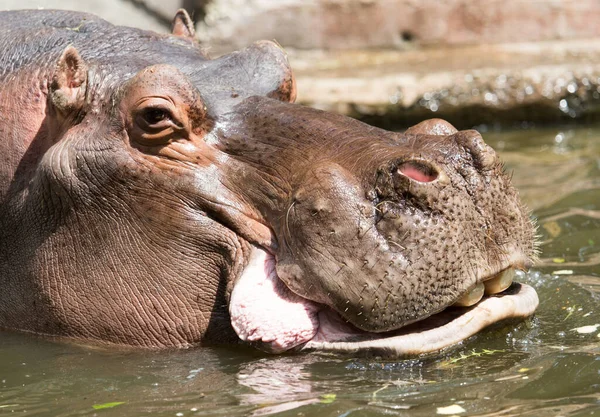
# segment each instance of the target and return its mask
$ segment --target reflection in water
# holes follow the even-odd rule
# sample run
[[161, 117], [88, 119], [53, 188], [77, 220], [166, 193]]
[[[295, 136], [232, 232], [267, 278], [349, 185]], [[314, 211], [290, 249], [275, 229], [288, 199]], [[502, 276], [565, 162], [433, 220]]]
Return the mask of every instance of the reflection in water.
[[262, 406], [251, 415], [266, 415], [284, 411], [319, 402], [318, 395], [314, 395], [310, 372], [305, 370], [305, 363], [293, 357], [277, 357], [254, 361], [242, 365], [237, 375], [238, 383], [252, 389], [252, 392], [240, 396], [242, 403], [259, 406]]
[[[241, 349], [202, 349], [168, 352], [125, 352], [93, 349], [8, 333], [0, 334], [0, 415], [51, 416], [216, 416], [278, 415], [283, 416], [433, 416], [440, 410], [466, 410], [459, 415], [478, 416], [579, 416], [600, 415], [600, 328], [594, 327], [600, 320], [600, 129], [555, 129], [484, 133], [486, 140], [500, 151], [524, 199], [538, 221], [541, 240], [541, 262], [533, 271], [518, 278], [535, 287], [540, 297], [540, 308], [532, 320], [498, 325], [447, 351], [418, 358], [390, 360], [319, 354], [272, 356]], [[120, 403], [112, 408], [93, 410], [93, 404]]]

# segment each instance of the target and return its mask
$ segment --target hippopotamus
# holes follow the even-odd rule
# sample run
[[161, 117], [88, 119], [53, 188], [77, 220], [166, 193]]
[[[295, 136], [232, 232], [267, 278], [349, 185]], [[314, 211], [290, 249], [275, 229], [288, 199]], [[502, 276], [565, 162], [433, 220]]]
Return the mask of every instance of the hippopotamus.
[[528, 270], [536, 256], [535, 227], [495, 152], [475, 130], [459, 131], [443, 120], [427, 120], [400, 133], [373, 127], [351, 118], [295, 104], [296, 84], [285, 52], [276, 42], [262, 41], [212, 60], [196, 40], [190, 16], [179, 10], [168, 35], [113, 25], [93, 15], [64, 11], [4, 11], [0, 16], [0, 328], [89, 344], [160, 349], [237, 344], [272, 352], [315, 350], [374, 353], [398, 356], [438, 351], [466, 339], [494, 322], [530, 316], [539, 304], [534, 288], [513, 281], [516, 270]]

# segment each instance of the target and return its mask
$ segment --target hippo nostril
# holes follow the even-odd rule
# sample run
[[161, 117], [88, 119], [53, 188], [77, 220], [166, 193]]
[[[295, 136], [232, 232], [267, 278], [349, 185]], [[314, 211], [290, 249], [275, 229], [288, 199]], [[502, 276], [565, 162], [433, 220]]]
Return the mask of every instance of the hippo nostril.
[[433, 166], [423, 161], [409, 161], [405, 162], [398, 166], [397, 171], [401, 174], [414, 180], [418, 182], [424, 183], [428, 183], [433, 181], [437, 179], [439, 175], [439, 171]]

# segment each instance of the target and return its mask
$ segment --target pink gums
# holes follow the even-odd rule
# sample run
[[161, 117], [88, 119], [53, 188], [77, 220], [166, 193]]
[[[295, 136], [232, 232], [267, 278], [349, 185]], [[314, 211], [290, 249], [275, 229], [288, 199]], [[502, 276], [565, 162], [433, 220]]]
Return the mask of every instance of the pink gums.
[[275, 261], [273, 256], [262, 250], [255, 248], [248, 265], [236, 283], [232, 292], [229, 309], [233, 328], [242, 340], [253, 342], [262, 342], [269, 351], [276, 352], [281, 352], [307, 342], [313, 338], [319, 329], [318, 311], [322, 308], [317, 304], [302, 298], [291, 292], [279, 279], [275, 271]]

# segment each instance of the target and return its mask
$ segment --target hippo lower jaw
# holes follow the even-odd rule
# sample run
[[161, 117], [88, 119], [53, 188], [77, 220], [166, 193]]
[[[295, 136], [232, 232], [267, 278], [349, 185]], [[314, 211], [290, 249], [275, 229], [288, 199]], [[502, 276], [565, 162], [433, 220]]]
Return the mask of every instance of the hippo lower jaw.
[[467, 308], [451, 308], [418, 322], [395, 331], [382, 334], [360, 332], [350, 327], [331, 311], [319, 313], [320, 327], [317, 335], [303, 346], [301, 350], [317, 350], [347, 352], [359, 352], [388, 357], [400, 357], [435, 352], [456, 344], [474, 335], [484, 328], [506, 319], [527, 317], [533, 314], [539, 302], [536, 290], [525, 284], [514, 283], [511, 287], [501, 294], [484, 298], [475, 306]]
[[303, 298], [290, 291], [275, 273], [275, 258], [262, 249], [255, 248], [248, 265], [234, 286], [229, 307], [232, 325], [240, 339], [268, 352], [277, 353], [290, 350], [311, 350], [349, 352], [359, 352], [396, 357], [434, 352], [458, 343], [475, 334], [484, 328], [500, 321], [513, 318], [524, 318], [533, 314], [539, 303], [536, 291], [528, 285], [515, 283], [501, 293], [483, 297], [477, 304], [469, 307], [450, 307], [441, 312], [422, 320], [393, 331], [382, 333], [374, 333], [360, 330], [348, 323], [337, 313], [328, 307]]

